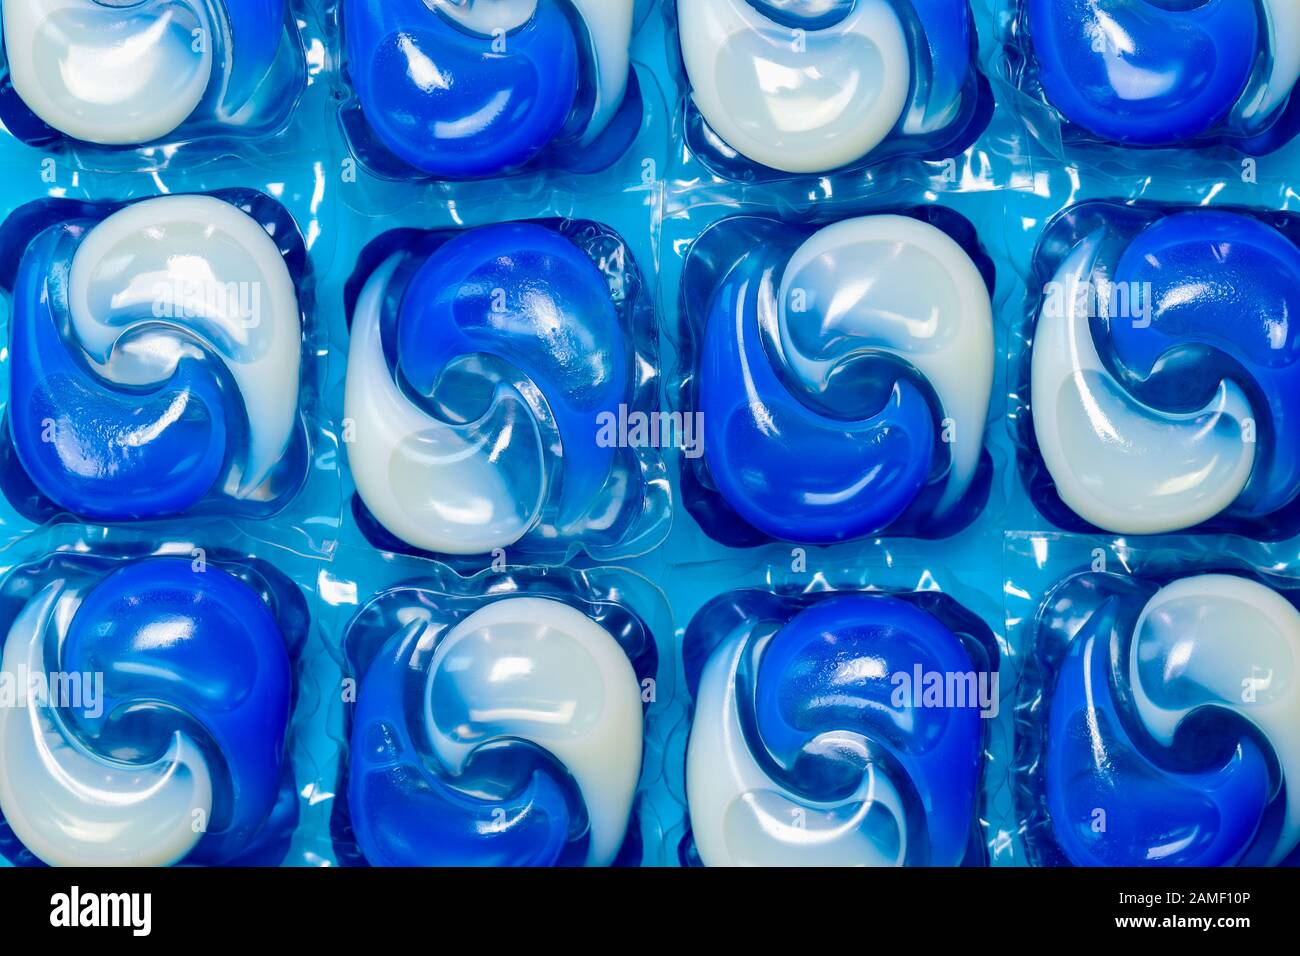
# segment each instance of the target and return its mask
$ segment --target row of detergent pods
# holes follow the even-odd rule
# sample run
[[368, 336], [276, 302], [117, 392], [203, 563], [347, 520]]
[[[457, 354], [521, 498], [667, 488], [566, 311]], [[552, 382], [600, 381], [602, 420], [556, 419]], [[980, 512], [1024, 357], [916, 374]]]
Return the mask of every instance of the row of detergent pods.
[[[634, 33], [650, 16], [653, 0], [138, 0], [9, 0], [2, 16], [4, 52], [0, 118], [9, 134], [30, 146], [89, 155], [126, 151], [151, 168], [172, 163], [184, 149], [208, 156], [221, 149], [282, 148], [294, 139], [296, 111], [315, 112], [312, 88], [326, 86], [331, 110], [352, 154], [381, 178], [452, 180], [502, 177], [530, 168], [589, 174], [612, 165], [638, 137], [654, 81], [630, 59]], [[671, 56], [688, 95], [677, 131], [686, 150], [717, 178], [750, 182], [863, 168], [902, 156], [944, 159], [964, 153], [988, 124], [995, 98], [980, 64], [980, 21], [1006, 45], [997, 69], [1031, 128], [1044, 142], [1187, 148], [1228, 145], [1255, 156], [1278, 149], [1300, 132], [1300, 109], [1289, 95], [1300, 75], [1300, 16], [1286, 0], [1165, 4], [1148, 0], [976, 0], [974, 13], [966, 0], [678, 0], [663, 4], [676, 29]]]
[[[1011, 188], [1039, 156], [1143, 155], [1173, 181], [1190, 153], [1232, 157], [1286, 150], [1294, 138], [1300, 16], [1286, 2], [1175, 4], [1142, 0], [677, 0], [656, 11], [631, 0], [226, 0], [4, 0], [0, 116], [13, 148], [61, 157], [79, 179], [21, 198], [0, 230], [0, 282], [9, 314], [0, 459], [1, 566], [0, 855], [11, 864], [929, 864], [1273, 864], [1297, 861], [1300, 809], [1286, 786], [1299, 772], [1300, 569], [1284, 546], [1300, 532], [1300, 445], [1293, 420], [1300, 229], [1292, 212], [1242, 181], [1093, 194], [1063, 165], [1023, 196]], [[679, 89], [666, 201], [652, 166], [659, 89]], [[337, 158], [408, 200], [374, 210], [334, 181]], [[948, 179], [954, 157], [985, 175]]]
[[1191, 541], [1151, 548], [1058, 534], [1008, 535], [1006, 627], [992, 597], [967, 575], [938, 566], [907, 547], [872, 552], [887, 572], [839, 571], [815, 583], [761, 572], [704, 602], [686, 625], [678, 663], [667, 656], [674, 616], [656, 586], [626, 569], [509, 568], [468, 578], [422, 559], [312, 561], [249, 539], [177, 538], [66, 525], [7, 561], [0, 594], [6, 702], [0, 713], [0, 852], [11, 865], [834, 865], [1292, 865], [1300, 861], [1300, 823], [1285, 783], [1300, 771], [1294, 740], [1300, 611], [1297, 571], [1225, 556]]

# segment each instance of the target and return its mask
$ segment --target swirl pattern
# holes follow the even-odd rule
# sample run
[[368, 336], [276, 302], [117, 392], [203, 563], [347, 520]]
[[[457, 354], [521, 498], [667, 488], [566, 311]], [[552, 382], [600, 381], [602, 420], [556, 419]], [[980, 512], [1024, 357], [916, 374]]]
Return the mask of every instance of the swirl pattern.
[[[1237, 137], [1249, 137], [1264, 132], [1286, 106], [1300, 77], [1300, 9], [1290, 0], [1262, 0], [1246, 3], [1228, 0], [1173, 4], [1159, 0], [1027, 0], [1029, 34], [1039, 66], [1039, 81], [1048, 99], [1069, 120], [1105, 139], [1142, 146], [1174, 145], [1225, 127]], [[1262, 54], [1264, 68], [1256, 68]]]
[[346, 390], [346, 416], [356, 424], [349, 455], [359, 496], [381, 526], [408, 545], [443, 554], [476, 555], [512, 545], [533, 531], [552, 535], [580, 523], [604, 490], [616, 465], [616, 450], [600, 440], [599, 418], [632, 402], [633, 345], [611, 298], [608, 281], [585, 252], [562, 234], [538, 224], [514, 223], [474, 229], [442, 242], [430, 254], [396, 252], [371, 273], [356, 303]]
[[941, 522], [963, 501], [979, 469], [993, 378], [993, 335], [989, 292], [980, 271], [959, 243], [933, 225], [904, 216], [878, 215], [840, 222], [817, 231], [791, 252], [789, 237], [774, 223], [769, 241], [747, 249], [718, 286], [708, 313], [699, 367], [699, 406], [704, 418], [705, 458], [711, 478], [728, 505], [750, 525], [773, 537], [817, 544], [881, 532], [918, 506]]
[[[23, 691], [19, 706], [0, 707], [0, 814], [23, 848], [49, 865], [165, 865], [180, 862], [220, 865], [239, 856], [253, 845], [276, 808], [285, 768], [285, 741], [293, 691], [286, 639], [263, 598], [244, 581], [212, 565], [196, 571], [187, 558], [152, 558], [126, 563], [98, 577], [68, 568], [25, 592], [27, 600], [11, 622], [3, 647], [3, 671]], [[32, 694], [31, 687], [58, 688], [68, 674], [100, 683], [101, 693], [78, 700], [59, 700], [53, 690]]]
[[18, 264], [12, 299], [9, 431], [18, 462], [39, 492], [63, 511], [103, 520], [144, 519], [183, 513], [216, 492], [233, 501], [275, 500], [295, 478], [288, 450], [299, 435], [298, 401], [302, 330], [296, 287], [285, 259], [265, 227], [246, 212], [213, 196], [167, 196], [130, 205], [101, 219], [80, 218], [47, 226], [31, 241]]
[[1072, 584], [1052, 602], [1062, 612], [1056, 624], [1071, 620], [1068, 646], [1056, 671], [1048, 702], [1041, 785], [1053, 845], [1071, 864], [1091, 866], [1171, 866], [1276, 865], [1300, 842], [1300, 804], [1291, 785], [1300, 769], [1300, 701], [1295, 678], [1300, 669], [1300, 613], [1278, 593], [1255, 581], [1230, 575], [1210, 574], [1180, 579], [1161, 588], [1110, 577]]
[[929, 136], [953, 126], [969, 104], [967, 92], [973, 64], [973, 28], [966, 0], [913, 0], [908, 4], [885, 0], [677, 0], [679, 36], [694, 105], [712, 130], [734, 151], [765, 166], [790, 173], [826, 172], [862, 160], [895, 131], [910, 137]]
[[144, 145], [174, 132], [206, 103], [219, 118], [247, 120], [246, 109], [276, 61], [287, 13], [285, 0], [141, 0], [131, 3], [90, 0], [6, 0], [2, 11], [5, 52], [14, 89], [29, 109], [45, 124], [74, 139], [101, 145]]
[[1175, 213], [1133, 230], [1103, 225], [1082, 238], [1059, 265], [1036, 325], [1031, 371], [1033, 423], [1041, 456], [1063, 502], [1089, 523], [1116, 533], [1160, 533], [1193, 527], [1222, 514], [1247, 519], [1269, 516], [1293, 501], [1300, 483], [1300, 439], [1295, 418], [1300, 395], [1300, 338], [1283, 318], [1300, 306], [1300, 248], [1273, 227], [1248, 215], [1211, 211]]
[[365, 673], [353, 717], [348, 792], [353, 832], [366, 860], [373, 865], [609, 865], [624, 841], [641, 766], [643, 720], [640, 683], [625, 650], [604, 627], [574, 607], [550, 598], [520, 596], [487, 603], [452, 626], [436, 628], [427, 614], [405, 613], [406, 625], [386, 643]]
[[625, 106], [638, 112], [617, 152], [627, 146], [640, 119], [639, 97], [631, 84], [630, 51], [635, 0], [359, 0], [344, 0], [348, 68], [368, 127], [387, 150], [418, 171], [444, 178], [488, 177], [523, 166], [547, 150], [562, 154], [589, 150], [614, 126]]
[[854, 594], [829, 597], [795, 613], [741, 617], [721, 637], [700, 672], [686, 766], [687, 792], [694, 844], [705, 865], [958, 865], [964, 860], [975, 816], [981, 770], [981, 713], [978, 701], [933, 700], [900, 691], [900, 675], [958, 675], [978, 683], [978, 669], [964, 641], [936, 617], [909, 602], [891, 596]]

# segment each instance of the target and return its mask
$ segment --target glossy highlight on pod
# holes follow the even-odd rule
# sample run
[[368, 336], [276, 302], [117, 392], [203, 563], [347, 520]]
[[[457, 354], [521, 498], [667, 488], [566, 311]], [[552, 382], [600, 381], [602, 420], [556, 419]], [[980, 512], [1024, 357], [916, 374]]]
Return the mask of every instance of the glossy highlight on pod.
[[1045, 658], [1037, 720], [1018, 729], [1028, 745], [1019, 793], [1031, 812], [1030, 845], [1037, 865], [1120, 866], [1269, 866], [1295, 860], [1300, 834], [1300, 811], [1293, 784], [1300, 767], [1300, 697], [1294, 680], [1300, 665], [1300, 615], [1292, 601], [1258, 581], [1233, 574], [1200, 574], [1161, 583], [1133, 577], [1102, 573], [1078, 575], [1063, 582], [1050, 594], [1038, 623], [1039, 654]]
[[279, 204], [258, 193], [239, 191], [224, 194], [166, 196], [118, 207], [63, 201], [38, 202], [17, 210], [0, 231], [0, 250], [13, 254], [2, 281], [12, 303], [3, 486], [11, 504], [38, 521], [61, 512], [104, 521], [151, 519], [206, 509], [238, 514], [269, 514], [283, 506], [306, 477], [307, 447], [299, 410], [302, 327], [298, 288], [305, 266], [305, 251], [293, 220]]
[[[524, 594], [494, 599], [454, 597], [407, 586], [380, 595], [359, 611], [345, 639], [350, 658], [363, 674], [351, 720], [345, 840], [356, 848], [340, 850], [341, 860], [377, 866], [604, 866], [615, 862], [627, 840], [642, 763], [644, 715], [640, 668], [653, 675], [658, 660], [652, 637], [636, 614], [614, 603], [581, 607], [559, 596]], [[369, 645], [368, 662], [352, 652]]]
[[[809, 229], [774, 220], [745, 218], [724, 221], [700, 238], [690, 253], [683, 281], [685, 309], [699, 351], [691, 400], [703, 417], [705, 471], [683, 490], [687, 504], [710, 535], [738, 543], [757, 543], [754, 534], [804, 543], [830, 543], [892, 530], [898, 533], [949, 534], [967, 522], [987, 494], [989, 467], [983, 441], [993, 382], [992, 273], [967, 222], [949, 213], [924, 213], [962, 237], [962, 243], [930, 221], [901, 214], [870, 215]], [[691, 309], [708, 302], [702, 315]]]
[[694, 151], [716, 165], [731, 167], [737, 160], [792, 174], [822, 173], [853, 166], [880, 153], [955, 154], [976, 137], [983, 88], [977, 70], [975, 28], [967, 0], [676, 0], [678, 38], [690, 93], [687, 138]]
[[343, 0], [343, 15], [348, 73], [356, 93], [356, 104], [344, 110], [343, 121], [354, 149], [372, 169], [399, 176], [404, 169], [443, 180], [500, 176], [531, 164], [595, 170], [614, 163], [640, 130], [642, 103], [629, 52], [634, 24], [635, 0]]
[[1135, 146], [1170, 146], [1210, 139], [1231, 142], [1256, 155], [1278, 148], [1300, 130], [1300, 114], [1292, 109], [1293, 93], [1300, 76], [1300, 8], [1290, 0], [1203, 0], [1189, 3], [1164, 0], [1025, 0], [1023, 14], [1030, 47], [1037, 66], [1037, 80], [1047, 101], [1069, 121], [1099, 139]]
[[841, 593], [807, 601], [754, 591], [721, 596], [702, 610], [688, 629], [683, 648], [695, 706], [686, 758], [686, 786], [691, 827], [690, 857], [710, 866], [955, 866], [980, 857], [972, 847], [982, 772], [983, 716], [998, 713], [997, 651], [988, 629], [967, 612], [929, 596]]
[[244, 133], [270, 129], [282, 122], [298, 96], [304, 72], [301, 55], [289, 56], [288, 11], [286, 0], [139, 0], [135, 2], [103, 2], [99, 0], [6, 0], [0, 13], [8, 84], [17, 98], [0, 97], [5, 127], [37, 145], [55, 135], [102, 146], [146, 145], [186, 131], [199, 132], [222, 127]]
[[369, 248], [351, 284], [352, 326], [344, 414], [356, 427], [347, 448], [367, 533], [380, 543], [448, 555], [478, 555], [517, 545], [561, 551], [576, 541], [615, 546], [662, 522], [669, 506], [659, 476], [663, 461], [657, 449], [625, 447], [608, 439], [606, 424], [628, 410], [649, 407], [656, 397], [646, 370], [654, 367], [652, 319], [635, 264], [618, 235], [594, 223], [515, 222], [452, 233], [394, 232]]
[[291, 661], [305, 640], [306, 602], [287, 579], [258, 562], [211, 563], [182, 554], [128, 559], [59, 553], [11, 572], [0, 588], [4, 635], [0, 691], [10, 697], [0, 709], [0, 852], [11, 864], [67, 866], [162, 866], [176, 863], [274, 865], [283, 857], [297, 819], [297, 798], [285, 743], [294, 693]]
[[[1055, 494], [1076, 518], [1117, 534], [1156, 534], [1206, 525], [1284, 536], [1300, 484], [1300, 437], [1295, 416], [1300, 397], [1300, 338], [1283, 318], [1300, 307], [1300, 250], [1294, 225], [1237, 211], [1128, 209], [1108, 204], [1089, 204], [1067, 212], [1040, 246], [1039, 274], [1047, 277], [1036, 325], [1029, 371], [1034, 445], [1031, 468], [1040, 460]], [[1046, 248], [1067, 250], [1061, 255], [1044, 256]]]

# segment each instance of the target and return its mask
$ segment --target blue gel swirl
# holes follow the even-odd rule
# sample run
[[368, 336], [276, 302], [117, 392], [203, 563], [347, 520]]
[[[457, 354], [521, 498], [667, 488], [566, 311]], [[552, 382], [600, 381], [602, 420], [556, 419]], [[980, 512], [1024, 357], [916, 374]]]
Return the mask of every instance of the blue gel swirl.
[[906, 379], [896, 382], [880, 412], [860, 421], [838, 420], [819, 414], [786, 389], [766, 354], [758, 320], [764, 294], [771, 295], [773, 267], [761, 249], [747, 255], [719, 289], [703, 345], [700, 372], [700, 409], [705, 421], [705, 456], [718, 490], [742, 518], [778, 538], [815, 542], [848, 540], [881, 530], [899, 517], [921, 491], [934, 461], [934, 428], [926, 396]]
[[349, 798], [354, 833], [372, 866], [478, 865], [483, 866], [549, 866], [559, 862], [568, 842], [571, 828], [569, 804], [571, 786], [548, 763], [524, 747], [512, 747], [510, 770], [517, 786], [507, 779], [500, 800], [475, 799], [471, 785], [461, 789], [441, 776], [422, 771], [418, 749], [403, 714], [414, 634], [386, 649], [367, 671], [354, 715]]
[[916, 129], [908, 128], [908, 132], [929, 132], [956, 122], [963, 94], [972, 69], [972, 26], [967, 0], [911, 0], [924, 42], [915, 56], [911, 116], [919, 115]]
[[[747, 621], [719, 643], [701, 673], [686, 769], [694, 839], [705, 864], [753, 863], [771, 865], [862, 864], [958, 865], [966, 855], [978, 795], [982, 739], [980, 687], [997, 689], [957, 635], [936, 617], [902, 599], [880, 595], [847, 595], [828, 598], [794, 614], [774, 631]], [[958, 674], [967, 699], [945, 697]], [[789, 822], [799, 807], [807, 829]]]
[[[1235, 863], [1249, 843], [1268, 802], [1270, 784], [1264, 756], [1251, 738], [1243, 738], [1225, 763], [1202, 772], [1181, 775], [1165, 770], [1135, 744], [1126, 731], [1112, 691], [1110, 669], [1115, 609], [1108, 606], [1097, 610], [1086, 631], [1079, 634], [1061, 671], [1051, 703], [1048, 733], [1053, 746], [1046, 767], [1048, 808], [1055, 825], [1054, 834], [1067, 856], [1077, 864], [1104, 866], [1166, 865], [1171, 866], [1220, 866]], [[1096, 827], [1098, 810], [1107, 814], [1103, 830]]]
[[509, 224], [472, 231], [447, 243], [419, 269], [406, 292], [397, 330], [397, 368], [412, 392], [431, 402], [436, 399], [438, 385], [449, 366], [469, 355], [494, 356], [518, 370], [539, 390], [553, 418], [565, 459], [560, 522], [572, 521], [583, 512], [606, 479], [612, 463], [613, 449], [599, 446], [594, 425], [600, 412], [615, 413], [629, 392], [628, 344], [610, 299], [608, 284], [586, 255], [570, 241], [551, 230], [529, 224]]
[[833, 26], [843, 20], [851, 12], [855, 0], [748, 0], [751, 6], [770, 19], [792, 29], [819, 30]]
[[132, 563], [109, 575], [87, 595], [70, 624], [64, 647], [64, 666], [73, 673], [104, 673], [104, 715], [94, 720], [74, 710], [71, 727], [109, 752], [143, 754], [160, 751], [177, 726], [193, 726], [196, 737], [206, 737], [221, 784], [208, 830], [188, 861], [207, 864], [228, 859], [251, 839], [273, 808], [280, 782], [291, 694], [291, 678], [285, 644], [276, 621], [261, 599], [245, 584], [217, 567], [196, 572], [187, 559], [157, 559]]
[[933, 617], [900, 600], [848, 597], [817, 604], [778, 631], [762, 655], [754, 688], [755, 729], [795, 792], [814, 793], [839, 779], [849, 781], [861, 772], [847, 752], [824, 754], [819, 741], [827, 733], [846, 732], [886, 744], [914, 786], [926, 812], [925, 823], [930, 851], [936, 860], [952, 860], [964, 854], [978, 778], [980, 730], [978, 708], [918, 707], [919, 696], [898, 705], [896, 674], [972, 674], [974, 667], [957, 637]]
[[282, 38], [282, 30], [275, 27], [284, 22], [286, 9], [285, 0], [222, 0], [230, 30], [231, 70], [225, 93], [226, 109], [237, 113], [237, 107], [250, 101], [275, 61]]
[[223, 385], [201, 362], [181, 360], [173, 377], [155, 393], [144, 396], [121, 392], [93, 374], [70, 354], [56, 310], [67, 308], [55, 298], [66, 285], [71, 252], [81, 229], [57, 226], [36, 239], [21, 262], [14, 291], [15, 308], [12, 323], [11, 402], [7, 418], [17, 456], [35, 485], [54, 503], [72, 513], [105, 520], [144, 519], [186, 512], [209, 493], [223, 468], [227, 445], [226, 424], [227, 408]]
[[1270, 514], [1291, 502], [1300, 486], [1300, 336], [1287, 317], [1300, 315], [1300, 248], [1274, 228], [1252, 217], [1226, 213], [1197, 211], [1166, 217], [1137, 235], [1115, 266], [1115, 283], [1149, 296], [1150, 324], [1119, 320], [1109, 322], [1109, 340], [1138, 397], [1171, 409], [1199, 408], [1223, 377], [1237, 377], [1261, 412], [1259, 443], [1264, 451], [1254, 468], [1249, 484], [1233, 508], [1234, 513], [1255, 517]]
[[1196, 138], [1227, 121], [1248, 87], [1265, 33], [1258, 4], [1224, 0], [1173, 3], [1150, 0], [1028, 0], [1029, 35], [1039, 64], [1039, 79], [1049, 101], [1069, 120], [1108, 140], [1139, 145], [1170, 145]]

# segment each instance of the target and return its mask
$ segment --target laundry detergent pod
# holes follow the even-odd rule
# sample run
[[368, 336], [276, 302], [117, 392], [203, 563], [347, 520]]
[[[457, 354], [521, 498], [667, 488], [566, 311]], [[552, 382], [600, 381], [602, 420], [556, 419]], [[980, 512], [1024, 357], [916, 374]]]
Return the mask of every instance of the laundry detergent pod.
[[[1126, 209], [1108, 204], [1086, 204], [1063, 215], [1040, 248], [1043, 285], [1028, 368], [1035, 450], [1026, 462], [1029, 474], [1041, 465], [1040, 479], [1030, 481], [1042, 508], [1066, 525], [1079, 521], [1119, 534], [1155, 534], [1191, 529], [1232, 528], [1269, 536], [1286, 533], [1300, 480], [1294, 408], [1300, 389], [1297, 343], [1288, 324], [1276, 320], [1293, 310], [1300, 260], [1295, 229], [1284, 216], [1275, 221], [1241, 210]], [[1064, 257], [1044, 250], [1069, 249]]]
[[1026, 74], [1047, 104], [1058, 111], [1064, 123], [1095, 141], [1139, 147], [1156, 147], [1224, 143], [1258, 154], [1279, 148], [1300, 129], [1291, 101], [1300, 73], [1300, 9], [1288, 0], [1176, 2], [1161, 0], [1026, 0], [1021, 7], [1022, 34], [1032, 67]]
[[1300, 613], [1289, 599], [1260, 582], [1239, 574], [1203, 573], [1163, 581], [1105, 573], [1083, 573], [1063, 580], [1048, 596], [1036, 623], [1039, 668], [1030, 680], [1031, 693], [1041, 696], [1041, 724], [1022, 724], [1021, 791], [1032, 822], [1027, 828], [1033, 862], [1043, 865], [1112, 866], [1273, 866], [1289, 858], [1300, 840], [1300, 819], [1290, 788], [1300, 754], [1294, 732], [1299, 701], [1293, 676], [1300, 661]]
[[297, 819], [297, 799], [287, 747], [289, 719], [294, 697], [293, 662], [305, 638], [306, 604], [289, 580], [261, 563], [236, 559], [197, 563], [185, 554], [121, 559], [66, 552], [14, 569], [4, 581], [3, 672], [7, 686], [22, 688], [12, 705], [0, 709], [0, 851], [11, 863], [71, 866], [279, 863]]
[[7, 72], [0, 97], [0, 117], [9, 130], [33, 145], [46, 145], [59, 139], [106, 148], [123, 148], [176, 142], [218, 134], [246, 137], [275, 132], [295, 106], [305, 82], [306, 66], [288, 0], [139, 0], [135, 3], [98, 0], [6, 0], [0, 14]]
[[577, 586], [566, 593], [529, 586], [511, 597], [442, 591], [435, 584], [413, 581], [377, 594], [355, 614], [342, 639], [349, 666], [361, 674], [355, 705], [349, 712], [350, 740], [346, 770], [346, 816], [336, 813], [335, 840], [344, 861], [375, 866], [598, 866], [637, 861], [641, 841], [634, 809], [644, 763], [644, 682], [652, 686], [658, 663], [653, 634], [637, 612], [616, 600], [596, 599]]
[[691, 829], [688, 858], [710, 866], [954, 866], [982, 859], [972, 840], [980, 799], [985, 716], [997, 714], [997, 653], [987, 629], [957, 608], [941, 601], [883, 594], [843, 593], [796, 599], [756, 590], [723, 595], [702, 609], [688, 629], [684, 648], [694, 707], [686, 758], [686, 783]]
[[617, 548], [659, 527], [669, 506], [655, 482], [662, 465], [658, 450], [631, 439], [620, 423], [649, 414], [653, 378], [637, 380], [637, 368], [653, 368], [655, 348], [649, 308], [639, 274], [616, 233], [592, 223], [515, 222], [452, 233], [394, 233], [380, 240], [356, 277], [344, 415], [357, 426], [348, 450], [364, 524], [379, 542], [436, 554], [470, 556], [516, 547], [564, 552], [571, 547]]
[[305, 267], [301, 235], [283, 207], [258, 192], [239, 191], [217, 195], [169, 195], [119, 207], [63, 201], [33, 204], [13, 214], [0, 232], [0, 244], [18, 255], [6, 276], [11, 312], [3, 487], [12, 505], [30, 519], [41, 520], [60, 513], [109, 522], [163, 518], [199, 511], [263, 517], [284, 507], [302, 485], [307, 471], [307, 433], [302, 413], [303, 317], [299, 291]]
[[343, 0], [343, 18], [348, 72], [357, 100], [344, 110], [343, 122], [354, 150], [374, 169], [389, 176], [415, 175], [451, 180], [500, 176], [531, 166], [600, 168], [615, 161], [628, 147], [639, 129], [642, 111], [640, 91], [630, 60], [635, 0]]
[[683, 283], [684, 317], [698, 351], [687, 395], [703, 421], [703, 456], [688, 460], [686, 503], [712, 536], [740, 544], [757, 536], [823, 545], [884, 532], [942, 534], [964, 524], [987, 491], [988, 465], [982, 445], [994, 374], [991, 274], [963, 220], [938, 216], [963, 242], [923, 217], [880, 213], [809, 228], [761, 218], [724, 219], [701, 237], [689, 255]]
[[795, 175], [827, 173], [902, 154], [950, 156], [961, 152], [977, 135], [987, 89], [977, 72], [975, 26], [966, 0], [676, 0], [676, 22], [687, 91], [687, 142], [708, 166], [728, 179], [748, 179], [773, 172]]

